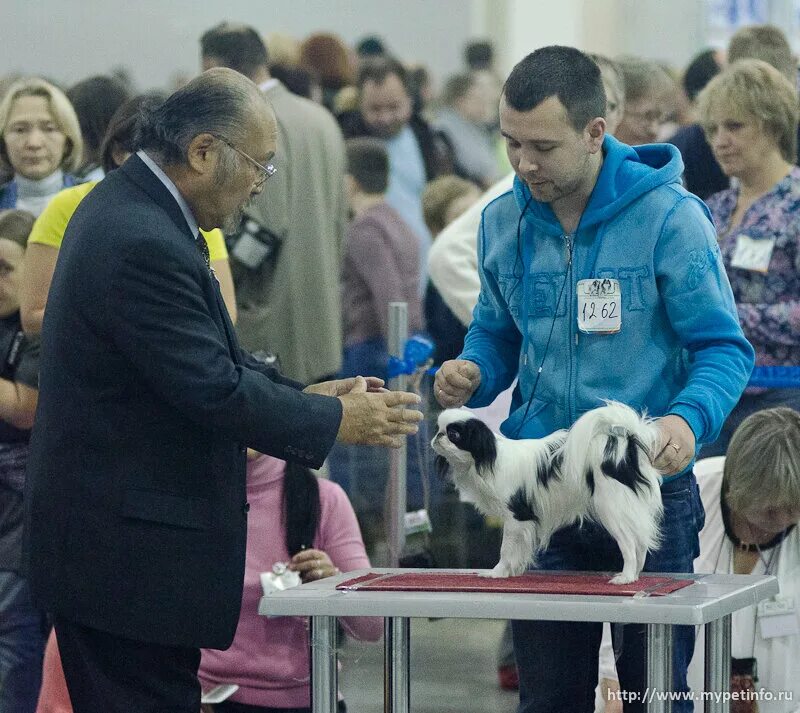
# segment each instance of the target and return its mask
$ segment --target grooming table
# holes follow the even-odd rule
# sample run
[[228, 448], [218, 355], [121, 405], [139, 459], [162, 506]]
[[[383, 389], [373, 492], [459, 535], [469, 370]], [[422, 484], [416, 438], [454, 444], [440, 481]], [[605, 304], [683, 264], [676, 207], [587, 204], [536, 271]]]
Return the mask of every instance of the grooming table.
[[[370, 569], [346, 573], [262, 597], [258, 612], [270, 616], [310, 616], [312, 659], [311, 670], [312, 713], [335, 713], [337, 704], [337, 672], [335, 642], [336, 616], [385, 616], [384, 659], [386, 713], [408, 713], [410, 697], [410, 618], [508, 619], [633, 623], [647, 624], [647, 713], [668, 713], [672, 703], [654, 694], [672, 690], [672, 625], [704, 625], [706, 629], [705, 691], [729, 691], [731, 613], [779, 593], [776, 577], [712, 574], [643, 576], [635, 585], [607, 586], [610, 575], [594, 573], [537, 572], [501, 581], [476, 576], [487, 571], [457, 570]], [[728, 713], [729, 700], [705, 701], [706, 712]]]

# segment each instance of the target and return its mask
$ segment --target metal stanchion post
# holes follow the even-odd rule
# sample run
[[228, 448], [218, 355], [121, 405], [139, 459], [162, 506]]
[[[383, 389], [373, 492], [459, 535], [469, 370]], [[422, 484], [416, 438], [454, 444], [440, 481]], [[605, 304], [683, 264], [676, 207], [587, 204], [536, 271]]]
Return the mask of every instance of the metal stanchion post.
[[337, 658], [335, 654], [336, 638], [336, 617], [330, 616], [311, 616], [310, 621], [311, 659], [311, 687], [312, 713], [333, 713], [337, 710], [338, 681]]
[[410, 619], [406, 617], [386, 617], [384, 627], [384, 713], [410, 713]]
[[[390, 463], [388, 503], [388, 538], [390, 562], [388, 566], [397, 567], [405, 544], [405, 523], [404, 518], [407, 507], [407, 448], [405, 439], [401, 448], [390, 450]], [[388, 355], [402, 358], [408, 336], [408, 307], [406, 302], [391, 302], [389, 306], [388, 319]], [[388, 389], [399, 391], [405, 391], [407, 387], [407, 376], [403, 373], [389, 380]]]
[[[731, 616], [727, 615], [705, 625], [705, 678], [704, 683], [706, 692], [725, 693], [730, 692], [731, 667]], [[705, 703], [705, 713], [728, 713], [730, 706], [730, 702], [722, 697], [718, 699], [712, 696]]]
[[667, 695], [673, 689], [672, 668], [673, 626], [666, 624], [648, 624], [646, 628], [647, 644], [647, 679], [649, 686], [647, 693], [646, 709], [648, 713], [670, 713], [672, 709], [672, 704]]

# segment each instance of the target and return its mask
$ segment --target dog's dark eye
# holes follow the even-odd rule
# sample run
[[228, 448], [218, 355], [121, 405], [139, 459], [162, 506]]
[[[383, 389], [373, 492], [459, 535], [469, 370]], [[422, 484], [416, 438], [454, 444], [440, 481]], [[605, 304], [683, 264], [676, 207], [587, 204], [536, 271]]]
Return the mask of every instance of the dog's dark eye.
[[460, 441], [462, 437], [462, 433], [460, 427], [453, 425], [449, 425], [447, 428], [447, 434], [448, 438], [452, 443], [456, 444]]

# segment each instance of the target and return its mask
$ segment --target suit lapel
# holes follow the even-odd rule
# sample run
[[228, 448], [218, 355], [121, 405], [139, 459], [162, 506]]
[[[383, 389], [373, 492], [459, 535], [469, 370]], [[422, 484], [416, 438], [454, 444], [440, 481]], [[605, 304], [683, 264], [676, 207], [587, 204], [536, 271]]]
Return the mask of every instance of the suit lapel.
[[[152, 200], [164, 210], [175, 225], [194, 244], [197, 236], [192, 235], [180, 207], [173, 196], [161, 181], [139, 157], [134, 154], [125, 162], [119, 170], [150, 196]], [[218, 282], [215, 276], [209, 274], [208, 278], [211, 283], [214, 304], [217, 314], [212, 316], [217, 324], [221, 323], [221, 331], [226, 339], [232, 359], [237, 364], [241, 363], [241, 353], [233, 326], [222, 298]], [[198, 250], [198, 259], [203, 260]]]

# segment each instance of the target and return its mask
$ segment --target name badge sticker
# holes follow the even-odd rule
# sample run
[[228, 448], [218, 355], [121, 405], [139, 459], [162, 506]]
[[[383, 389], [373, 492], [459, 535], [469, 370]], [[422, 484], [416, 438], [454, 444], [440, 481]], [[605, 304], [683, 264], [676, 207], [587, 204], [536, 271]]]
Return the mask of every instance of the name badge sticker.
[[577, 284], [578, 314], [578, 328], [581, 332], [599, 334], [613, 334], [619, 332], [621, 328], [621, 314], [622, 300], [620, 283], [617, 279], [603, 278], [579, 280]]
[[744, 234], [737, 237], [736, 245], [731, 260], [731, 266], [742, 269], [767, 274], [776, 240], [773, 238], [754, 239]]

